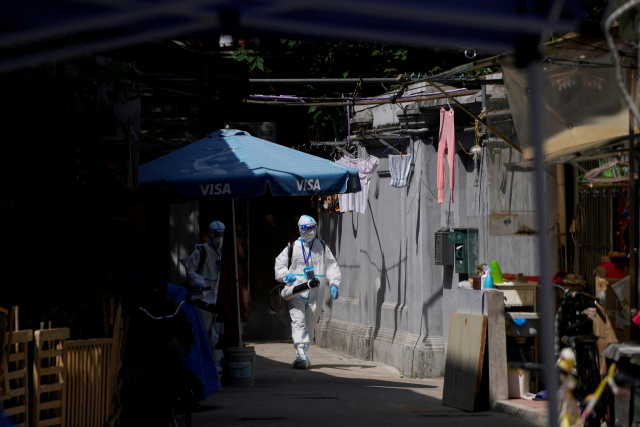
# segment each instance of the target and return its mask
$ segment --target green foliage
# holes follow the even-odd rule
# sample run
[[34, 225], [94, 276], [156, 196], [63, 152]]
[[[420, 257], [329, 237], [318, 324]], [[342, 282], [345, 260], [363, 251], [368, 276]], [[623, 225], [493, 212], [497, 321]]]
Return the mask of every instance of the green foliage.
[[384, 45], [372, 43], [343, 41], [321, 41], [307, 42], [295, 39], [280, 38], [281, 44], [298, 52], [303, 56], [306, 74], [310, 77], [335, 77], [342, 76], [343, 78], [360, 76], [367, 77], [378, 76], [391, 70], [396, 70], [399, 63], [405, 61], [410, 57], [409, 50], [404, 48], [395, 48]]
[[251, 70], [257, 69], [266, 73], [273, 71], [264, 67], [264, 58], [260, 56], [260, 52], [252, 49], [247, 49], [243, 47], [239, 47], [237, 51], [232, 54], [232, 58], [237, 61], [243, 63], [247, 64]]
[[[343, 78], [372, 77], [384, 75], [388, 76], [398, 73], [403, 63], [407, 61], [411, 56], [409, 49], [394, 47], [373, 43], [329, 40], [310, 42], [298, 39], [280, 38], [281, 46], [299, 53], [303, 59], [301, 70], [307, 77]], [[344, 107], [313, 106], [309, 108], [309, 113], [314, 115], [314, 122], [346, 120]], [[345, 89], [344, 84], [338, 88], [332, 88], [327, 85], [322, 85], [317, 88], [309, 86], [302, 89], [313, 96], [328, 97], [337, 97], [353, 93], [354, 88]]]
[[497, 67], [487, 67], [485, 68], [481, 68], [467, 72], [462, 74], [463, 77], [477, 77], [479, 76], [492, 74], [500, 72], [500, 69]]

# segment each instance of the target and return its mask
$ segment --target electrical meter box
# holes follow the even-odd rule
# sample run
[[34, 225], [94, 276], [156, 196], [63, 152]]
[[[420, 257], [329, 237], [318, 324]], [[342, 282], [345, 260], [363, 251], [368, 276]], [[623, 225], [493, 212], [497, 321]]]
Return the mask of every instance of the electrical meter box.
[[454, 248], [453, 244], [449, 242], [448, 237], [448, 231], [439, 231], [435, 233], [435, 265], [454, 265]]
[[478, 229], [470, 228], [453, 228], [448, 234], [448, 242], [454, 245], [454, 273], [467, 274], [472, 277], [477, 275], [476, 268], [478, 257]]

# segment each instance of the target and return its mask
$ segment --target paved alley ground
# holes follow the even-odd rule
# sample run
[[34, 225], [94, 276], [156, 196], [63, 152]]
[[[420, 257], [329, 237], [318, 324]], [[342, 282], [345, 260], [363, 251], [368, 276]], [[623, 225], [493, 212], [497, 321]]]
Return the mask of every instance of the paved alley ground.
[[401, 378], [400, 372], [389, 366], [360, 360], [329, 350], [313, 346], [308, 352], [313, 367], [310, 371], [294, 370], [289, 367], [294, 358], [294, 348], [290, 342], [272, 343], [246, 343], [256, 348], [255, 386], [225, 387], [223, 391], [211, 395], [201, 404], [198, 412], [193, 414], [193, 427], [216, 426], [291, 426], [306, 427], [321, 426], [326, 427], [349, 426], [396, 426], [413, 425], [475, 427], [525, 427], [530, 425], [508, 414], [497, 412], [468, 413], [441, 405], [443, 379], [417, 379]]

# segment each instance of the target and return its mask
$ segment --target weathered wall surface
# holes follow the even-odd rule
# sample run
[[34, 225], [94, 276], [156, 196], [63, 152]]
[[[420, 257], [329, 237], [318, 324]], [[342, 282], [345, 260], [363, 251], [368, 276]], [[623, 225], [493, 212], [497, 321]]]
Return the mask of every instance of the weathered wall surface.
[[[387, 156], [382, 154], [384, 147], [364, 146], [359, 156], [375, 155], [380, 158], [380, 164], [371, 182], [366, 213], [320, 214], [320, 234], [337, 257], [343, 277], [339, 300], [333, 302], [325, 295], [324, 313], [318, 326], [317, 344], [361, 358], [391, 365], [409, 375], [421, 377], [435, 377], [444, 375], [445, 347], [450, 312], [465, 312], [470, 304], [469, 295], [458, 289], [459, 281], [468, 277], [454, 273], [453, 266], [438, 266], [434, 261], [435, 232], [442, 227], [466, 227], [478, 229], [479, 262], [499, 261], [503, 272], [537, 275], [536, 237], [530, 219], [537, 213], [533, 203], [534, 177], [533, 171], [508, 169], [504, 164], [522, 161], [522, 156], [510, 148], [485, 147], [478, 168], [478, 187], [474, 186], [473, 162], [460, 146], [468, 150], [473, 144], [473, 135], [456, 129], [456, 141], [454, 203], [449, 202], [449, 167], [445, 165], [446, 173], [444, 203], [437, 204], [437, 138], [417, 139], [409, 144], [415, 150], [410, 186], [403, 188], [390, 187]], [[550, 224], [556, 224], [556, 182], [553, 169], [546, 176], [545, 183], [548, 199]], [[524, 217], [522, 229], [496, 229], [492, 236], [491, 222], [504, 221], [507, 216], [513, 221]], [[394, 125], [390, 116], [394, 111], [388, 107], [372, 109], [374, 126], [376, 122]], [[550, 234], [552, 260], [557, 252], [555, 234]], [[465, 114], [458, 109], [455, 114]]]
[[176, 284], [181, 284], [186, 278], [186, 269], [180, 264], [180, 259], [185, 259], [189, 257], [194, 250], [196, 244], [200, 243], [199, 208], [199, 201], [176, 204], [170, 206], [169, 256], [169, 282]]
[[319, 344], [362, 358], [392, 365], [407, 374], [417, 372], [419, 376], [441, 376], [444, 372], [444, 350], [442, 314], [442, 270], [432, 265], [433, 253], [433, 234], [441, 225], [442, 208], [437, 204], [437, 190], [435, 178], [436, 152], [433, 145], [417, 140], [413, 145], [415, 151], [413, 175], [410, 186], [403, 188], [390, 187], [387, 157], [382, 155], [382, 149], [370, 150], [381, 159], [369, 190], [369, 201], [366, 213], [322, 214], [320, 218], [321, 235], [334, 252], [339, 262], [343, 276], [340, 299], [325, 305], [325, 312], [320, 325]]

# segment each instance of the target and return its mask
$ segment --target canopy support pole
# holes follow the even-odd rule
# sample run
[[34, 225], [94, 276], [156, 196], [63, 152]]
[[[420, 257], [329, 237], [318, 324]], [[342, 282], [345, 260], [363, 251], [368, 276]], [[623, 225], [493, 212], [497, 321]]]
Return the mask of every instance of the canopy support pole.
[[545, 368], [543, 375], [547, 389], [549, 405], [549, 427], [558, 427], [558, 409], [556, 405], [556, 392], [559, 382], [555, 367], [555, 309], [556, 305], [555, 292], [550, 282], [551, 273], [551, 265], [549, 257], [549, 240], [547, 234], [547, 218], [545, 189], [546, 185], [543, 144], [544, 140], [543, 132], [544, 126], [541, 74], [541, 62], [533, 60], [528, 67], [530, 95], [530, 138], [535, 150], [535, 189], [537, 240], [537, 250], [539, 258], [539, 286], [541, 305], [539, 309], [541, 313], [540, 320], [541, 326], [540, 335], [541, 359]]
[[236, 230], [235, 202], [236, 201], [232, 197], [231, 201], [232, 213], [233, 241], [234, 253], [234, 274], [235, 282], [236, 304], [237, 313], [238, 331], [238, 347], [242, 347], [242, 327], [240, 311], [240, 298], [241, 298], [239, 286], [238, 273], [237, 241]]
[[[629, 268], [631, 309], [637, 308], [636, 281], [636, 253], [635, 249], [637, 244], [635, 240], [635, 232], [637, 216], [636, 207], [635, 174], [635, 119], [630, 108], [629, 113], [629, 169], [630, 173], [628, 189], [629, 237], [629, 246], [630, 262]], [[636, 70], [632, 67], [631, 74], [630, 90], [631, 98], [635, 103], [635, 86]]]

